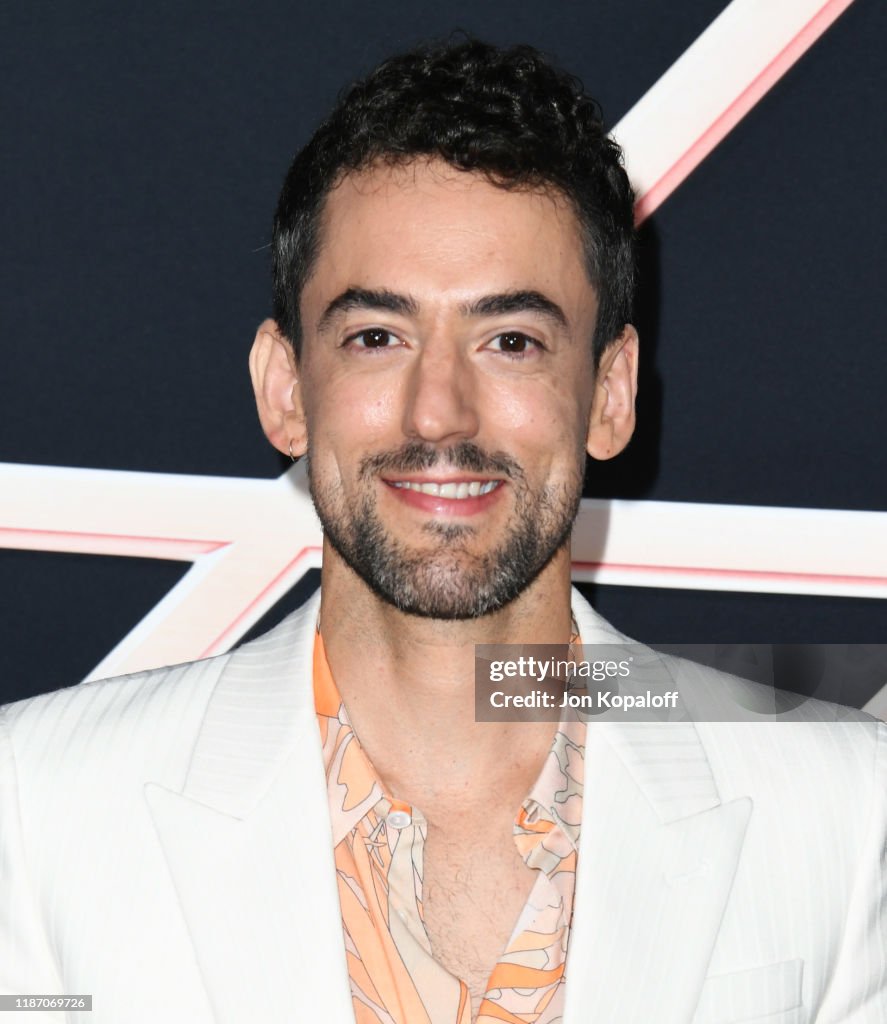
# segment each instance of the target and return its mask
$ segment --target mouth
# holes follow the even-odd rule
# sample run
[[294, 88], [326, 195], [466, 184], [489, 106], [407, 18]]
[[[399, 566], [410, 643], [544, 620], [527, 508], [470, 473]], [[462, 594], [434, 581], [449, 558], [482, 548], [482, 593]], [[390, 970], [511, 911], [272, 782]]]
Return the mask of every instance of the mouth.
[[388, 485], [397, 489], [413, 491], [420, 494], [452, 500], [464, 500], [489, 494], [502, 484], [502, 480], [490, 480], [474, 479], [469, 480], [437, 482], [433, 481], [393, 480], [385, 480]]
[[400, 502], [424, 515], [461, 518], [472, 517], [493, 507], [505, 491], [505, 480], [496, 478], [472, 478], [468, 477], [432, 480], [427, 478], [421, 479], [388, 479], [382, 478], [388, 492]]

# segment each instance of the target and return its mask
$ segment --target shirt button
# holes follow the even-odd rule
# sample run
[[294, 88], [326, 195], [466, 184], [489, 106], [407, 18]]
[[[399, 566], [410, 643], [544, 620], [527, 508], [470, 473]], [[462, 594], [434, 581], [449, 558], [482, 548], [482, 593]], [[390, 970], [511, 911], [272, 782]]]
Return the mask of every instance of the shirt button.
[[403, 810], [394, 810], [389, 813], [386, 818], [386, 822], [389, 827], [399, 830], [408, 827], [412, 821], [411, 815]]

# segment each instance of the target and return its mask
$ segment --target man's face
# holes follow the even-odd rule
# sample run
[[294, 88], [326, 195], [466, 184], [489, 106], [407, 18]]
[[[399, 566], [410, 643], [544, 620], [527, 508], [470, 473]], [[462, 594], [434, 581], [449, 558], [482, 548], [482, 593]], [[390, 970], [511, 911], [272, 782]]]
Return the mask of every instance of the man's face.
[[301, 300], [303, 339], [298, 388], [306, 422], [311, 492], [328, 540], [344, 561], [380, 596], [406, 612], [438, 618], [469, 618], [497, 610], [519, 595], [555, 557], [567, 558], [566, 544], [581, 495], [593, 386], [592, 338], [598, 301], [586, 275], [577, 219], [564, 201], [545, 194], [498, 189], [481, 176], [459, 172], [442, 163], [425, 161], [394, 168], [378, 168], [348, 177], [329, 195], [322, 218], [320, 252]]

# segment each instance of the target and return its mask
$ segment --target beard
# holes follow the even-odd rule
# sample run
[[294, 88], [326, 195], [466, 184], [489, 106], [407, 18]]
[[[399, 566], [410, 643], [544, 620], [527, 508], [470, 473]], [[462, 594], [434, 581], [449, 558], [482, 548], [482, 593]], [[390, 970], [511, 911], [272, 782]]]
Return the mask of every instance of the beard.
[[310, 447], [307, 458], [310, 493], [327, 539], [345, 562], [379, 597], [407, 614], [445, 620], [472, 619], [498, 611], [524, 591], [568, 541], [582, 495], [584, 456], [569, 480], [560, 486], [546, 485], [536, 492], [530, 488], [520, 464], [503, 452], [488, 454], [467, 440], [443, 452], [420, 442], [409, 442], [396, 450], [364, 458], [359, 467], [358, 480], [372, 482], [382, 471], [390, 476], [428, 470], [439, 464], [481, 476], [504, 476], [516, 494], [512, 528], [500, 545], [480, 555], [469, 550], [476, 529], [470, 524], [429, 521], [423, 528], [431, 544], [421, 549], [414, 549], [392, 537], [378, 517], [376, 495], [370, 485], [356, 505], [347, 506], [340, 486], [326, 484], [313, 472]]

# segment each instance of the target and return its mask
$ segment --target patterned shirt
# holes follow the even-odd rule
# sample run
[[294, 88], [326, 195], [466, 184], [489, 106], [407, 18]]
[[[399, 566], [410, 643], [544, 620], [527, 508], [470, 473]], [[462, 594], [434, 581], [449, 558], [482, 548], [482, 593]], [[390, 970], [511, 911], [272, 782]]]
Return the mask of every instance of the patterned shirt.
[[[434, 958], [423, 917], [423, 853], [428, 825], [420, 810], [388, 794], [354, 733], [332, 677], [319, 631], [314, 648], [314, 700], [322, 741], [333, 834], [335, 863], [353, 1005], [357, 1024], [471, 1024], [471, 1001], [467, 986]], [[517, 812], [513, 829], [515, 843], [525, 863], [537, 873], [531, 893], [502, 955], [492, 971], [477, 1017], [478, 1023], [552, 1024], [563, 1016], [564, 968], [571, 920], [581, 817], [585, 725], [575, 719], [560, 724], [538, 779]]]

